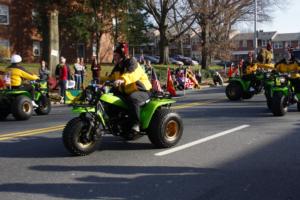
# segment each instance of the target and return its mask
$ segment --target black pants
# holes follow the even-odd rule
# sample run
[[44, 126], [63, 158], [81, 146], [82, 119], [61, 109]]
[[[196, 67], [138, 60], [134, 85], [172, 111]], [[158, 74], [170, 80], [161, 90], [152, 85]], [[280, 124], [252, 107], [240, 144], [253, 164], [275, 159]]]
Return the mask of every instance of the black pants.
[[150, 92], [141, 91], [137, 91], [127, 96], [126, 97], [126, 101], [128, 102], [129, 108], [129, 113], [133, 118], [133, 123], [139, 123], [140, 121], [140, 106], [144, 105], [149, 98], [150, 100]]
[[291, 79], [291, 83], [293, 87], [294, 85], [294, 92], [296, 93], [300, 93], [300, 78], [294, 78], [296, 79]]
[[242, 79], [246, 81], [250, 81], [250, 87], [256, 88], [257, 84], [258, 84], [256, 78], [255, 74], [246, 74], [248, 75], [244, 75]]
[[32, 100], [34, 100], [35, 96], [35, 91], [33, 86], [29, 84], [23, 84], [25, 85], [17, 86], [12, 86], [12, 89], [16, 89], [28, 91], [31, 95], [32, 96]]

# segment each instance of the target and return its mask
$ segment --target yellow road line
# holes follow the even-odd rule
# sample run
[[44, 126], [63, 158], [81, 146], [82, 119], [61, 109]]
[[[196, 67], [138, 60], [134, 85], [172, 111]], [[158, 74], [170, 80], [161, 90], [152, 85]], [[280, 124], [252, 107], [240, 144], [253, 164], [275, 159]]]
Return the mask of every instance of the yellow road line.
[[[52, 132], [62, 130], [65, 126], [65, 124], [61, 125], [60, 125], [44, 128], [42, 128], [24, 131], [16, 132], [5, 134], [0, 134], [0, 141], [2, 141], [16, 138], [21, 137], [31, 136], [40, 134]], [[172, 107], [174, 109], [180, 109], [192, 107], [196, 106], [207, 105], [213, 103], [219, 102], [221, 100], [213, 100], [215, 101], [197, 102], [196, 102], [185, 104]]]
[[31, 134], [31, 133], [34, 134], [36, 132], [47, 131], [58, 128], [62, 128], [66, 125], [58, 125], [56, 126], [49, 127], [45, 128], [42, 128], [30, 130], [18, 132], [15, 132], [7, 134], [0, 134], [0, 138], [4, 137], [17, 136], [15, 135]]
[[38, 131], [33, 132], [25, 134], [18, 134], [5, 137], [0, 137], [0, 141], [2, 141], [16, 138], [30, 136], [41, 134], [46, 133], [57, 131], [61, 130], [64, 128], [62, 127], [59, 128], [47, 129], [46, 130]]
[[220, 101], [222, 100], [214, 100], [214, 101], [198, 102], [191, 103], [175, 106], [171, 107], [176, 110], [177, 109], [189, 108], [192, 107], [197, 106], [201, 106], [210, 104], [215, 103]]

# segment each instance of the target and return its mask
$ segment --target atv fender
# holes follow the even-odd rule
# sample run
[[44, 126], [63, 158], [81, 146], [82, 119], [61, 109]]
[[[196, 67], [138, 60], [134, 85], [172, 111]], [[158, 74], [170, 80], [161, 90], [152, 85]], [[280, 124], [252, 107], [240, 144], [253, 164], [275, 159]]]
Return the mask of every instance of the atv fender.
[[153, 116], [153, 115], [157, 109], [163, 106], [169, 106], [177, 101], [170, 99], [152, 99], [151, 101], [141, 108], [141, 128], [144, 129], [148, 128], [148, 127]]
[[245, 91], [249, 91], [248, 90], [250, 84], [250, 81], [246, 81], [240, 78], [234, 78], [236, 77], [232, 78], [231, 77], [230, 82], [234, 82], [240, 84], [242, 87], [243, 92]]
[[276, 87], [272, 88], [272, 95], [273, 97], [275, 92], [281, 93], [283, 94], [281, 95], [288, 96], [288, 91], [289, 93], [288, 87]]

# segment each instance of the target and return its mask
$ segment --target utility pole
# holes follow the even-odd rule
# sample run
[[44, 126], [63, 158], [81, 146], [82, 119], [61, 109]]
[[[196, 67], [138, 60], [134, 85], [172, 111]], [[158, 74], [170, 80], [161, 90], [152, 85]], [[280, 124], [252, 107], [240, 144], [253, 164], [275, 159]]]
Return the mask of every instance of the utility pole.
[[59, 34], [58, 17], [59, 13], [56, 9], [50, 12], [49, 28], [50, 32], [49, 57], [49, 65], [51, 73], [51, 75], [55, 76], [55, 67], [59, 62]]
[[257, 56], [257, 0], [254, 0], [254, 58], [258, 57]]

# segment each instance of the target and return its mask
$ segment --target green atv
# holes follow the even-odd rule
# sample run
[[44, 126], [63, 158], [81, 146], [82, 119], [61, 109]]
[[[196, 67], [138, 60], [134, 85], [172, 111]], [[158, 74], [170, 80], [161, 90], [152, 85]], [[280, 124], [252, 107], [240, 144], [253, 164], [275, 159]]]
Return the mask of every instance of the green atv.
[[256, 94], [260, 94], [263, 88], [264, 73], [260, 71], [255, 74], [255, 78], [254, 78], [256, 82], [254, 89], [254, 91], [250, 91], [250, 87], [254, 83], [250, 82], [254, 80], [247, 79], [244, 77], [233, 77], [229, 79], [229, 83], [226, 88], [225, 92], [228, 99], [231, 100], [249, 99], [253, 97], [255, 93]]
[[295, 93], [294, 87], [292, 86], [290, 76], [289, 74], [279, 74], [275, 79], [275, 83], [273, 87], [271, 89], [272, 101], [271, 110], [274, 116], [283, 116], [287, 113], [289, 105], [297, 104], [297, 110], [300, 111], [300, 100], [296, 101], [294, 97], [296, 95], [299, 100], [300, 98], [300, 93]]
[[166, 148], [171, 147], [177, 144], [182, 136], [183, 132], [183, 123], [181, 118], [177, 113], [170, 109], [171, 104], [175, 103], [175, 101], [169, 98], [163, 96], [155, 95], [141, 106], [141, 130], [139, 133], [131, 131], [132, 123], [131, 117], [128, 113], [128, 107], [122, 97], [111, 92], [113, 91], [106, 88], [112, 86], [107, 82], [104, 86], [100, 87], [96, 85], [89, 85], [73, 102], [73, 107], [72, 111], [80, 115], [69, 121], [63, 131], [63, 141], [64, 145], [69, 152], [74, 155], [79, 156], [87, 155], [97, 150], [101, 143], [102, 136], [105, 134], [111, 134], [115, 136], [119, 136], [126, 140], [133, 140], [143, 135], [147, 135], [151, 142], [156, 148]]
[[48, 115], [51, 110], [51, 104], [48, 93], [48, 88], [47, 81], [41, 81], [35, 81], [31, 82], [31, 83], [35, 89], [35, 96], [34, 100], [38, 107], [34, 108], [32, 104], [32, 100], [33, 100], [31, 95], [28, 91], [20, 89], [8, 89], [0, 90], [0, 120], [5, 120], [7, 116], [11, 113], [16, 120], [28, 120], [32, 116], [33, 110], [39, 115]]

